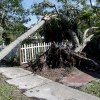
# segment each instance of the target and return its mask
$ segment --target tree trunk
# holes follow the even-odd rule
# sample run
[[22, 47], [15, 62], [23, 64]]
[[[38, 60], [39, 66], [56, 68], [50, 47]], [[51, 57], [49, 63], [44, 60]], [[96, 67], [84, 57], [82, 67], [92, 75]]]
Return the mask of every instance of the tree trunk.
[[[100, 28], [99, 27], [91, 27], [85, 30], [84, 34], [83, 34], [83, 44], [79, 44], [78, 37], [75, 35], [74, 34], [70, 34], [72, 38], [73, 37], [74, 39], [73, 39], [73, 43], [75, 45], [76, 44], [77, 47], [75, 48], [75, 50], [74, 50], [75, 52], [81, 52], [84, 48], [86, 46], [87, 42], [89, 42], [94, 35], [94, 32], [93, 31], [91, 35], [87, 36], [89, 32]], [[72, 33], [72, 32], [71, 32]], [[79, 44], [79, 45], [78, 44]]]
[[4, 49], [0, 52], [0, 60], [1, 60], [13, 49], [21, 42], [27, 38], [29, 37], [27, 36], [29, 36], [37, 31], [37, 29], [38, 29], [42, 26], [44, 25], [45, 21], [46, 20], [43, 20], [40, 22], [32, 28], [25, 33], [19, 37], [14, 41], [10, 44]]
[[73, 49], [75, 50], [78, 46], [79, 48], [79, 40], [75, 32], [69, 29], [68, 31], [70, 36], [71, 36], [72, 43], [73, 45]]

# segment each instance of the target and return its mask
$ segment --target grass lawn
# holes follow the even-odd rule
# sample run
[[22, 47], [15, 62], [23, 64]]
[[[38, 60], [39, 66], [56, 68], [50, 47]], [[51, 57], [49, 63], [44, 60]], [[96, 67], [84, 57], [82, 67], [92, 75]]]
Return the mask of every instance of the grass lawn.
[[0, 73], [0, 100], [33, 100], [28, 98], [24, 95], [23, 95], [22, 91], [17, 89], [16, 87], [12, 86], [5, 82], [6, 78], [2, 75]]
[[95, 95], [95, 96], [100, 97], [100, 80], [99, 82], [93, 81], [90, 83], [91, 85], [85, 88], [84, 92], [86, 92], [90, 94]]

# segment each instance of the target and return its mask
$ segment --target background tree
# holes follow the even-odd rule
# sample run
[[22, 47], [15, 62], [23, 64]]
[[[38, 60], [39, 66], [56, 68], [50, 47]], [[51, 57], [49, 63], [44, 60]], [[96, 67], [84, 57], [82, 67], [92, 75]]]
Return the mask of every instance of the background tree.
[[0, 44], [2, 44], [2, 39], [3, 29], [0, 25]]
[[24, 9], [24, 7], [22, 5], [22, 0], [15, 0], [17, 1], [13, 0], [1, 0], [0, 3], [0, 24], [3, 29], [4, 29], [4, 33], [7, 34], [3, 37], [7, 38], [11, 38], [10, 39], [12, 42], [16, 37], [20, 36], [21, 33], [25, 32], [26, 29], [24, 25], [22, 24], [29, 21], [31, 19], [27, 19], [27, 17], [25, 17], [29, 14], [29, 10]]

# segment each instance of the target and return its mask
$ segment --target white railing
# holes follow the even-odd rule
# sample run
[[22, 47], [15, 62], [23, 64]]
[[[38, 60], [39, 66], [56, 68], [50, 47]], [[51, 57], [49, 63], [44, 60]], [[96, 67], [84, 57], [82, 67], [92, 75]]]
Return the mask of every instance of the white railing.
[[[49, 49], [50, 45], [51, 47], [51, 42], [47, 43], [43, 42], [45, 43], [30, 44], [27, 45], [27, 44], [22, 45], [20, 51], [20, 63], [23, 64], [28, 62], [32, 60], [35, 60], [36, 59], [38, 54], [44, 52]], [[62, 45], [65, 46], [65, 43], [61, 42], [63, 43], [57, 43], [59, 47], [60, 46]]]

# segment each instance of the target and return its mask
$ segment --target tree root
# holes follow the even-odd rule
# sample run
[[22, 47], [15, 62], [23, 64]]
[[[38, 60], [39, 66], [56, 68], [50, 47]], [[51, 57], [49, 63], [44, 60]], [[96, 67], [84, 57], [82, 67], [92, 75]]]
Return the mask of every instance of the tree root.
[[[51, 46], [51, 48], [46, 51], [46, 52], [39, 56], [40, 57], [33, 62], [31, 62], [29, 66], [31, 66], [34, 71], [38, 71], [37, 70], [41, 71], [44, 67], [51, 68], [60, 68], [62, 67], [66, 69], [66, 68], [75, 67], [80, 67], [84, 66], [82, 67], [89, 66], [87, 67], [91, 69], [92, 67], [96, 72], [96, 70], [100, 70], [100, 65], [95, 61], [89, 58], [87, 58], [85, 53], [83, 52], [77, 52], [77, 53], [70, 49], [71, 48], [67, 46], [66, 48], [62, 48], [56, 47], [56, 45], [54, 42]], [[44, 57], [45, 54], [45, 59]]]

